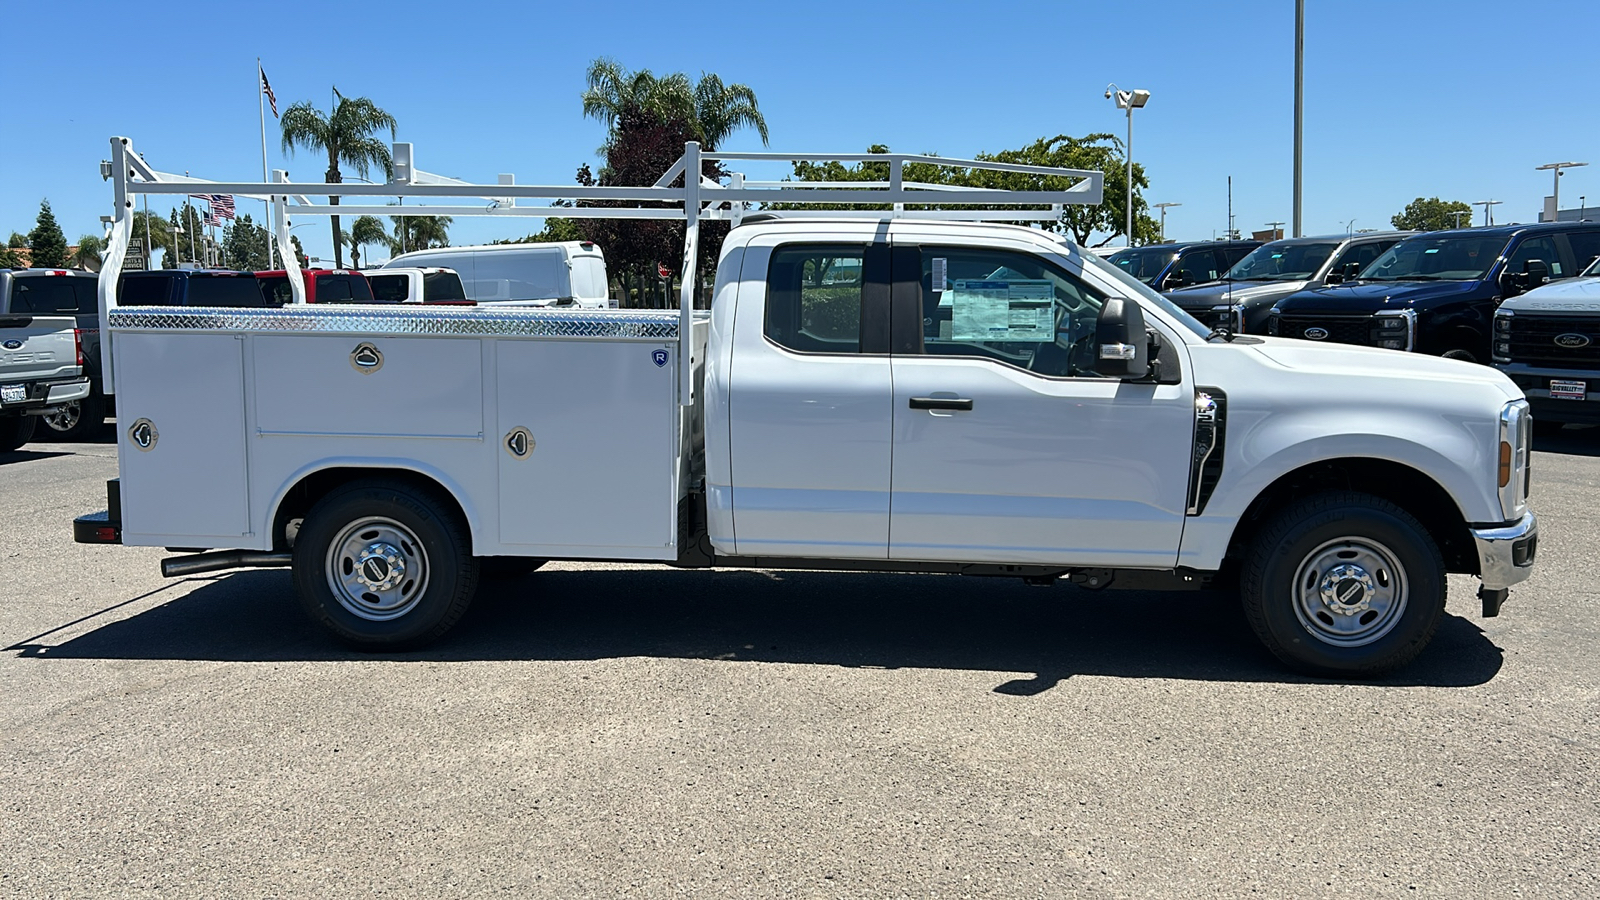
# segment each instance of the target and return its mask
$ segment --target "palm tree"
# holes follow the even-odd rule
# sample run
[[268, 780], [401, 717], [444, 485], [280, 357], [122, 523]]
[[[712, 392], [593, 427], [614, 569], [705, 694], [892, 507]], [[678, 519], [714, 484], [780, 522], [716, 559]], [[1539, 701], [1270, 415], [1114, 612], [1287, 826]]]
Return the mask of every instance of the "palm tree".
[[587, 89], [581, 94], [584, 116], [597, 119], [613, 131], [624, 112], [631, 110], [650, 111], [663, 120], [681, 119], [692, 123], [705, 150], [713, 150], [734, 132], [743, 127], [754, 127], [765, 145], [768, 141], [768, 130], [752, 89], [744, 84], [725, 85], [717, 74], [704, 74], [693, 86], [683, 73], [675, 73], [659, 78], [646, 69], [629, 72], [613, 59], [602, 57], [592, 62], [586, 76]]
[[382, 222], [377, 217], [365, 215], [357, 218], [353, 223], [350, 231], [345, 238], [351, 249], [352, 267], [357, 269], [361, 268], [360, 259], [361, 248], [375, 244], [388, 245], [389, 239]]
[[387, 242], [392, 252], [397, 254], [416, 250], [449, 246], [448, 229], [454, 218], [448, 216], [408, 215], [410, 216], [390, 216], [391, 220], [394, 224], [394, 235]]
[[[383, 129], [390, 130], [391, 140], [396, 134], [397, 123], [394, 117], [376, 106], [367, 98], [345, 98], [335, 90], [336, 104], [331, 115], [326, 117], [309, 102], [303, 101], [291, 105], [283, 114], [281, 121], [283, 151], [292, 154], [296, 147], [327, 152], [328, 159], [327, 183], [342, 183], [341, 162], [352, 167], [359, 176], [365, 177], [372, 166], [380, 166], [387, 176], [393, 172], [389, 147], [373, 133]], [[342, 267], [342, 242], [339, 216], [331, 216], [331, 225], [336, 267]], [[339, 197], [330, 197], [330, 204], [338, 205]]]
[[104, 248], [104, 242], [98, 235], [86, 234], [80, 237], [76, 250], [69, 256], [68, 261], [69, 265], [75, 268], [80, 268], [92, 271], [98, 271], [101, 265]]

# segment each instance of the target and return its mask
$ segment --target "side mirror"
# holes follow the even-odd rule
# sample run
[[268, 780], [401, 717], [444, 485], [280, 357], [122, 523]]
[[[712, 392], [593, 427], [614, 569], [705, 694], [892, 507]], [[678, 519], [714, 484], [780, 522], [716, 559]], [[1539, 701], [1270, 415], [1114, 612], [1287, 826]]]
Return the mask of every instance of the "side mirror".
[[1337, 270], [1328, 272], [1323, 281], [1325, 285], [1332, 286], [1342, 284], [1345, 278], [1342, 272]]
[[1149, 340], [1141, 307], [1132, 300], [1114, 297], [1106, 301], [1099, 314], [1096, 326], [1096, 343], [1098, 350], [1095, 370], [1103, 376], [1134, 380], [1148, 377], [1150, 371], [1149, 354]]
[[1526, 290], [1531, 290], [1549, 281], [1549, 267], [1543, 260], [1531, 259], [1526, 262], [1524, 270]]

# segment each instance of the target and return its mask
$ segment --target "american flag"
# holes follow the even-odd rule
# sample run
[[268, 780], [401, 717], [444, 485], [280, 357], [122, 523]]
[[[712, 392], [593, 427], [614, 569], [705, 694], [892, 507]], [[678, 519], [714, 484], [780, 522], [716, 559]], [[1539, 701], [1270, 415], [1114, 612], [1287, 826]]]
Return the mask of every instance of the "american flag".
[[215, 213], [208, 212], [204, 219], [204, 224], [207, 226], [220, 226], [222, 223], [220, 218]]
[[268, 100], [275, 118], [279, 116], [275, 95], [264, 72], [258, 62], [258, 73], [260, 74], [261, 88]]
[[216, 194], [208, 196], [212, 212], [215, 217], [231, 219], [235, 219], [235, 203], [232, 195], [225, 195]]

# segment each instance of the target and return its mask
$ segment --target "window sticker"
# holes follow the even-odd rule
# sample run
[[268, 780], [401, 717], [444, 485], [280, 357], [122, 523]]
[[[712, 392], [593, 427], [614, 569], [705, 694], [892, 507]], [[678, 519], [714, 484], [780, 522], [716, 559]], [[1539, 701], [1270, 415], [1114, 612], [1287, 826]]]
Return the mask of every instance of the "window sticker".
[[955, 280], [947, 293], [952, 309], [951, 332], [953, 340], [971, 341], [1049, 342], [1054, 340], [1054, 289], [1049, 279], [1015, 279], [1007, 281], [979, 280]]

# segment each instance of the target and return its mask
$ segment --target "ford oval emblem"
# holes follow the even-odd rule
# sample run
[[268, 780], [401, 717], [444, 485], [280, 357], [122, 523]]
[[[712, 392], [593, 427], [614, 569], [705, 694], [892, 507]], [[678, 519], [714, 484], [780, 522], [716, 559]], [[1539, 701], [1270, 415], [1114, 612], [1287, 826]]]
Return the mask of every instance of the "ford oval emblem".
[[1564, 333], [1554, 337], [1553, 340], [1556, 345], [1563, 348], [1572, 349], [1577, 349], [1585, 347], [1591, 344], [1591, 338], [1587, 335], [1576, 333]]
[[1305, 338], [1312, 340], [1324, 340], [1328, 338], [1330, 334], [1327, 329], [1319, 327], [1306, 328], [1303, 333]]
[[21, 349], [23, 343], [19, 340], [9, 339], [0, 344], [7, 350], [16, 350]]

